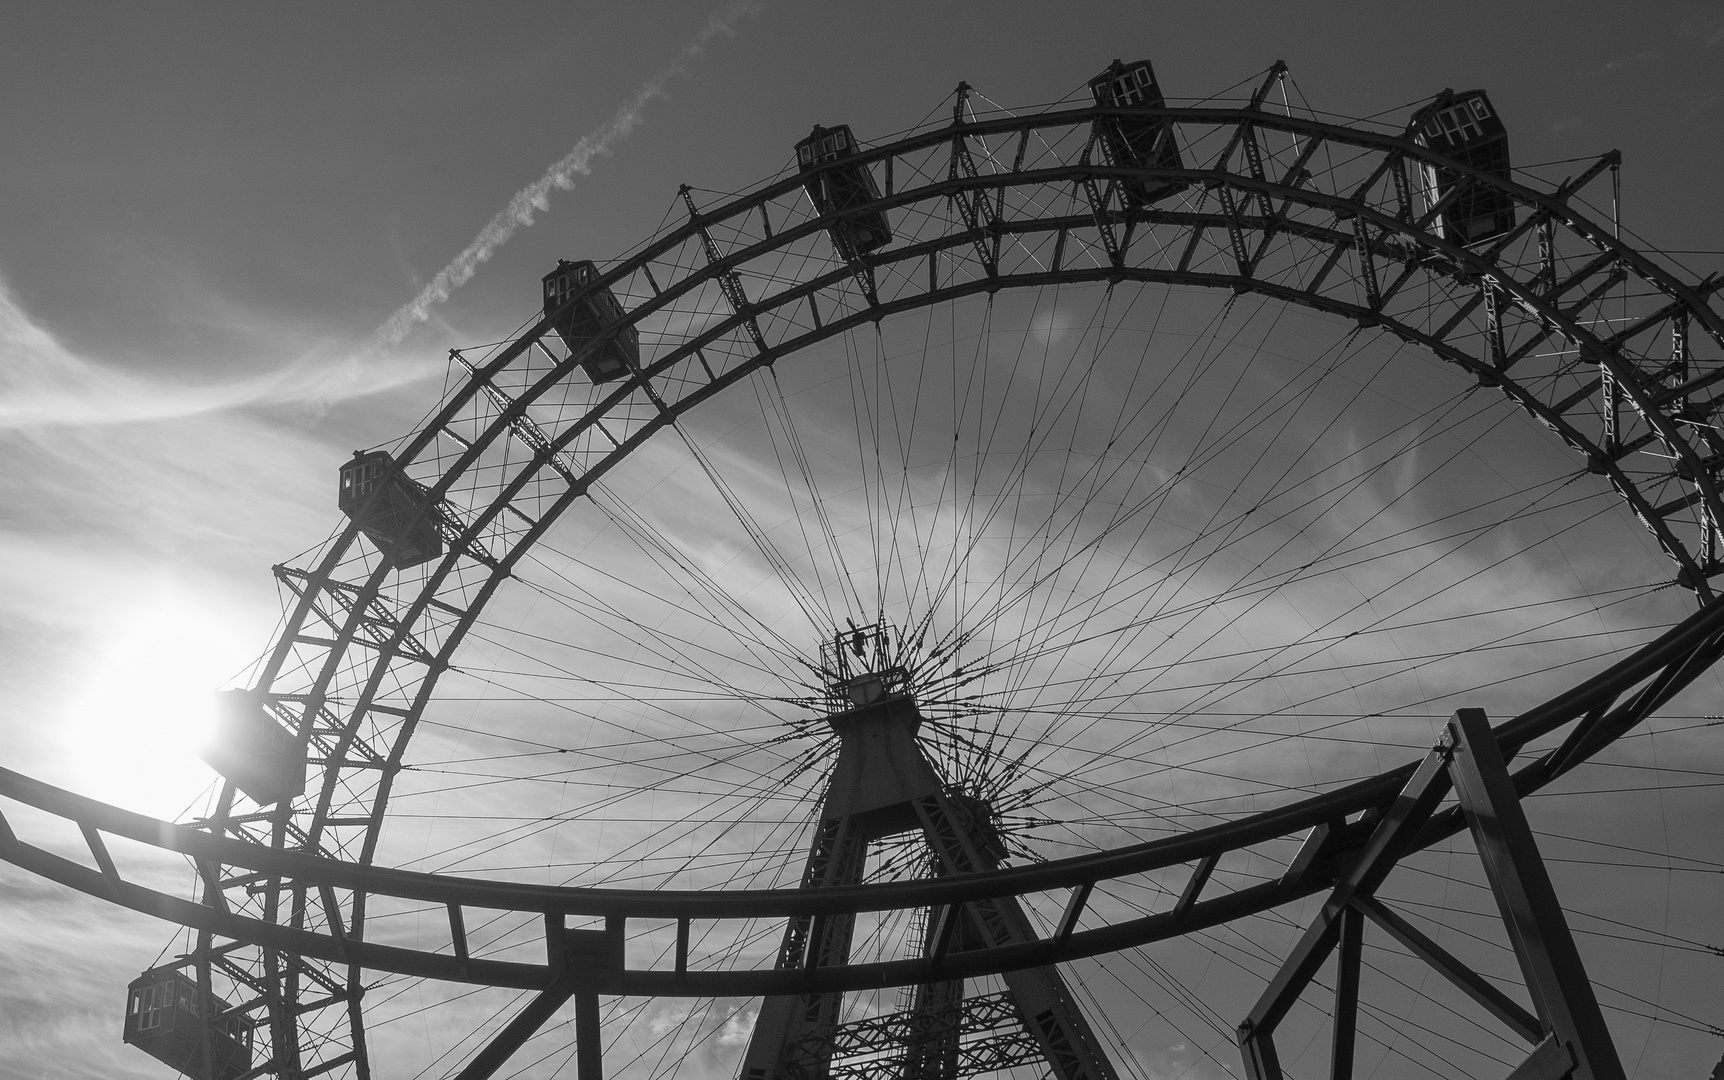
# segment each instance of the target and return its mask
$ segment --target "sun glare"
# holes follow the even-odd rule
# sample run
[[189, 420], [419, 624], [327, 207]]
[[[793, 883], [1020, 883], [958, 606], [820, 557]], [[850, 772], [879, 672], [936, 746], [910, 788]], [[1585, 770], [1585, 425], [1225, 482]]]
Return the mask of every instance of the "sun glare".
[[68, 703], [67, 731], [80, 764], [77, 777], [86, 793], [133, 810], [169, 818], [182, 816], [216, 777], [197, 755], [214, 726], [215, 692], [247, 662], [244, 637], [230, 632], [232, 622], [211, 605], [202, 604], [177, 589], [162, 589], [153, 602], [122, 614], [95, 645], [90, 663]]

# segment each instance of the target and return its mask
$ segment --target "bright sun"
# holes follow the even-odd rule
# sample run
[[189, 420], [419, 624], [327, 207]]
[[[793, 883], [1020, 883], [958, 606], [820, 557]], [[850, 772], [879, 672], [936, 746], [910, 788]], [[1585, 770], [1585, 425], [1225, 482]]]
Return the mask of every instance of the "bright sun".
[[210, 605], [201, 604], [180, 589], [163, 588], [151, 602], [121, 613], [94, 644], [90, 661], [68, 702], [66, 731], [81, 762], [79, 771], [82, 789], [97, 798], [145, 813], [171, 818], [183, 816], [216, 776], [197, 756], [214, 721], [214, 693], [250, 660], [241, 636], [231, 632], [232, 621]]

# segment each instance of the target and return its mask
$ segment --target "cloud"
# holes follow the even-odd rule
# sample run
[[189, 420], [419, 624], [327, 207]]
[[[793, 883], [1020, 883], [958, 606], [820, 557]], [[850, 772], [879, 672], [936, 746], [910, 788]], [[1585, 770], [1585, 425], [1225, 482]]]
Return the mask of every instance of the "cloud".
[[654, 99], [666, 96], [666, 88], [673, 78], [687, 74], [687, 64], [702, 55], [713, 37], [732, 32], [736, 22], [757, 12], [760, 5], [752, 0], [738, 0], [717, 11], [677, 56], [637, 90], [607, 123], [582, 137], [569, 152], [549, 167], [542, 176], [516, 193], [506, 208], [494, 216], [468, 246], [430, 280], [411, 301], [401, 307], [376, 331], [375, 340], [388, 345], [398, 344], [415, 325], [426, 320], [433, 306], [447, 300], [454, 290], [467, 282], [498, 248], [507, 243], [520, 228], [533, 225], [535, 212], [549, 211], [551, 190], [571, 191], [576, 176], [591, 174], [590, 162], [629, 135], [644, 122], [646, 105]]
[[[280, 612], [266, 567], [322, 539], [335, 517], [335, 467], [345, 452], [316, 433], [246, 407], [277, 405], [322, 407], [335, 400], [370, 394], [442, 369], [440, 364], [305, 358], [207, 386], [144, 370], [130, 370], [80, 353], [34, 321], [0, 282], [0, 451], [9, 463], [0, 481], [0, 690], [13, 711], [0, 725], [0, 753], [10, 765], [153, 812], [174, 816], [209, 778], [191, 755], [144, 782], [118, 741], [97, 737], [76, 722], [79, 704], [156, 648], [165, 626], [184, 625], [198, 640], [154, 663], [151, 674], [187, 674], [181, 686], [158, 695], [166, 701], [201, 699], [248, 659]], [[86, 713], [103, 719], [136, 714], [136, 701], [118, 708], [97, 701]], [[163, 730], [139, 723], [136, 735], [168, 752]], [[221, 655], [216, 669], [194, 671], [190, 663]]]
[[1710, 49], [1724, 42], [1724, 20], [1720, 20], [1717, 26], [1708, 33], [1704, 42], [1704, 47]]
[[162, 1068], [146, 1055], [122, 1043], [120, 1036], [126, 983], [153, 961], [172, 931], [169, 925], [29, 876], [9, 865], [0, 864], [0, 906], [8, 915], [0, 924], [0, 1076], [54, 1080], [93, 1076], [149, 1078], [162, 1075]]
[[1632, 55], [1607, 61], [1595, 74], [1618, 71], [1632, 67], [1637, 67], [1657, 59], [1660, 54], [1655, 50], [1643, 50]]
[[5, 283], [0, 281], [0, 430], [38, 427], [98, 425], [174, 419], [255, 405], [308, 405], [320, 411], [335, 401], [375, 394], [443, 372], [443, 362], [360, 354], [336, 357], [309, 354], [276, 369], [216, 383], [192, 383], [141, 375], [78, 355], [27, 315]]

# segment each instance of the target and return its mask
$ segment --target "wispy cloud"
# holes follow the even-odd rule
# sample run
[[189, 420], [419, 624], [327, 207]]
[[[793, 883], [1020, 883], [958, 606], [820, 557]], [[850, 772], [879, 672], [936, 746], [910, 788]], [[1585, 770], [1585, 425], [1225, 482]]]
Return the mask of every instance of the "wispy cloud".
[[335, 401], [382, 392], [443, 371], [441, 362], [395, 358], [372, 358], [363, 363], [356, 357], [305, 356], [275, 369], [224, 381], [197, 383], [142, 375], [81, 356], [24, 312], [6, 285], [0, 281], [0, 430], [35, 427], [96, 425], [172, 419], [253, 405], [307, 405], [320, 409]]
[[[9, 466], [0, 476], [0, 691], [12, 712], [0, 725], [0, 759], [53, 780], [174, 817], [210, 776], [187, 752], [139, 782], [137, 746], [119, 752], [120, 739], [94, 736], [79, 724], [138, 714], [136, 700], [117, 710], [91, 697], [119, 673], [140, 670], [127, 694], [157, 697], [176, 716], [245, 664], [279, 612], [265, 566], [325, 536], [334, 514], [335, 469], [345, 449], [329, 435], [243, 406], [321, 406], [418, 376], [413, 364], [300, 361], [212, 386], [118, 366], [80, 353], [30, 317], [0, 282], [0, 454]], [[171, 751], [161, 725], [133, 724], [144, 745]], [[177, 626], [192, 634], [178, 654], [161, 654], [157, 644], [175, 637]], [[189, 678], [159, 695], [142, 684], [170, 676]], [[226, 653], [210, 670], [193, 668]]]
[[1621, 71], [1632, 68], [1636, 68], [1659, 59], [1660, 53], [1656, 50], [1644, 50], [1630, 55], [1609, 60], [1592, 73], [1593, 76]]
[[670, 80], [687, 74], [687, 64], [701, 56], [715, 36], [731, 33], [737, 23], [760, 9], [757, 0], [737, 0], [716, 12], [675, 58], [639, 88], [606, 124], [582, 137], [568, 153], [550, 166], [541, 177], [517, 192], [506, 208], [493, 217], [466, 248], [432, 278], [411, 301], [399, 308], [375, 333], [381, 344], [396, 345], [418, 323], [426, 320], [432, 307], [444, 301], [521, 228], [534, 224], [535, 213], [549, 210], [551, 190], [571, 191], [577, 176], [590, 174], [592, 160], [632, 133], [644, 122], [646, 106], [654, 99], [664, 97]]
[[170, 926], [30, 876], [8, 865], [0, 864], [0, 906], [8, 915], [0, 924], [0, 1076], [49, 1080], [99, 1076], [143, 1079], [162, 1075], [163, 1068], [119, 1039], [126, 982], [155, 960]]
[[1714, 26], [1702, 30], [1704, 48], [1710, 49], [1724, 43], [1724, 18], [1720, 18]]

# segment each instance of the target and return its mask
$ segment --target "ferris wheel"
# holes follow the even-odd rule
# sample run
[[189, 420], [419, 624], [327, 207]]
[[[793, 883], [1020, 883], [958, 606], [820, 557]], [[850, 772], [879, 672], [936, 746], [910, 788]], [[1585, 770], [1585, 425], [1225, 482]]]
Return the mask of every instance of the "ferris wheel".
[[447, 391], [419, 428], [340, 467], [341, 528], [317, 552], [274, 569], [289, 603], [253, 683], [226, 695], [226, 740], [211, 759], [228, 779], [215, 814], [177, 832], [7, 777], [5, 793], [62, 809], [85, 825], [193, 854], [198, 896], [147, 899], [98, 853], [96, 876], [6, 856], [195, 928], [185, 952], [132, 984], [125, 1037], [193, 1077], [559, 1075], [821, 1080], [1002, 1075], [1095, 1080], [1163, 1074], [1146, 1049], [1184, 1045], [1195, 1076], [1243, 1066], [1257, 1080], [1291, 1074], [1624, 1076], [1520, 804], [1675, 699], [1724, 651], [1718, 386], [1724, 382], [1724, 321], [1713, 291], [1626, 242], [1585, 201], [1620, 165], [1608, 154], [1554, 185], [1511, 169], [1508, 129], [1483, 91], [1443, 92], [1390, 125], [1330, 120], [1293, 105], [1278, 63], [1244, 100], [1169, 104], [1148, 62], [1114, 62], [1066, 102], [1014, 113], [961, 86], [940, 122], [866, 145], [847, 126], [815, 127], [783, 174], [742, 194], [679, 190], [677, 222], [613, 262], [563, 261], [545, 277], [542, 304], [508, 341], [451, 350]]

